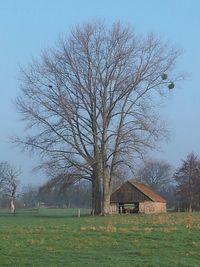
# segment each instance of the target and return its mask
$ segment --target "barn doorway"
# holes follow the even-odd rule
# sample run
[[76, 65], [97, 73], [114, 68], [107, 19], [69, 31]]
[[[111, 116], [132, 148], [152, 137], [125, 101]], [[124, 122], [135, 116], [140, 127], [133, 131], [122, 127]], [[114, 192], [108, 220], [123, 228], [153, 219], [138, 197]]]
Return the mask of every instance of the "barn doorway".
[[122, 214], [133, 213], [138, 213], [139, 211], [139, 202], [134, 202], [130, 203], [130, 202], [128, 203], [119, 203], [119, 214], [124, 213]]

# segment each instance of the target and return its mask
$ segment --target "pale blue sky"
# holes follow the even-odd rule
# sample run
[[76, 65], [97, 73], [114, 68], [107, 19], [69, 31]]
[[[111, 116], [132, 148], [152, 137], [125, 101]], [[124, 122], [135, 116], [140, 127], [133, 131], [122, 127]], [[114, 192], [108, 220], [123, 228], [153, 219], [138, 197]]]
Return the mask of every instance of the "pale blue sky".
[[18, 64], [25, 65], [34, 57], [39, 56], [42, 48], [54, 45], [59, 33], [67, 33], [71, 28], [75, 24], [91, 20], [95, 18], [103, 18], [108, 23], [118, 20], [133, 25], [137, 33], [145, 33], [151, 31], [156, 33], [169, 42], [181, 48], [184, 52], [178, 65], [178, 69], [187, 71], [191, 74], [190, 78], [173, 91], [162, 111], [163, 116], [168, 122], [169, 127], [171, 131], [171, 141], [167, 144], [162, 145], [162, 153], [155, 153], [155, 157], [164, 159], [177, 166], [187, 153], [193, 151], [200, 154], [200, 90], [199, 86], [200, 70], [200, 1], [196, 0], [105, 0], [98, 1], [92, 0], [17, 0], [0, 0], [0, 121], [1, 125], [0, 136], [0, 161], [6, 160], [17, 166], [21, 166], [23, 171], [22, 180], [26, 183], [40, 180], [39, 175], [33, 175], [30, 171], [36, 160], [31, 156], [23, 154], [9, 143], [9, 137], [15, 133], [19, 133], [23, 132], [23, 128], [15, 111], [13, 101], [19, 92], [18, 73]]

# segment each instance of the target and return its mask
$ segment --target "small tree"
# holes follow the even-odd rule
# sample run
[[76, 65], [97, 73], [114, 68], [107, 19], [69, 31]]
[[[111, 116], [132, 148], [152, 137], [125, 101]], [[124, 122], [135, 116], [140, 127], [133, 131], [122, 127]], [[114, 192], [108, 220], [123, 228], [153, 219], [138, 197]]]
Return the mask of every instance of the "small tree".
[[174, 175], [177, 184], [176, 188], [176, 192], [179, 199], [179, 207], [180, 205], [184, 208], [187, 208], [190, 213], [193, 209], [199, 209], [200, 207], [200, 161], [198, 157], [198, 156], [193, 153], [191, 153], [187, 156], [186, 160], [183, 160], [181, 167], [177, 169], [177, 170]]
[[0, 174], [1, 186], [1, 190], [2, 194], [10, 199], [10, 205], [11, 211], [15, 217], [15, 200], [17, 191], [18, 181], [18, 176], [20, 175], [20, 171], [11, 166], [9, 163], [5, 162], [1, 163], [0, 164]]

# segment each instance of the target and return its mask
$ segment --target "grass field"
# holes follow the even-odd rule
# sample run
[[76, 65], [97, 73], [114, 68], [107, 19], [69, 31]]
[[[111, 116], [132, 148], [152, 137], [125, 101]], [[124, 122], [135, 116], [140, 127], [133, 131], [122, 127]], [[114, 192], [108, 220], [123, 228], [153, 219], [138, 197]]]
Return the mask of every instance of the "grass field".
[[130, 215], [99, 217], [93, 217], [86, 215], [87, 211], [81, 211], [83, 215], [79, 218], [76, 218], [77, 210], [58, 210], [46, 209], [34, 210], [17, 210], [16, 218], [12, 216], [5, 210], [0, 210], [0, 266], [71, 266], [87, 266], [92, 267], [99, 266], [117, 266], [121, 267], [136, 266], [173, 266], [182, 266], [200, 267], [200, 213], [173, 213], [153, 215]]

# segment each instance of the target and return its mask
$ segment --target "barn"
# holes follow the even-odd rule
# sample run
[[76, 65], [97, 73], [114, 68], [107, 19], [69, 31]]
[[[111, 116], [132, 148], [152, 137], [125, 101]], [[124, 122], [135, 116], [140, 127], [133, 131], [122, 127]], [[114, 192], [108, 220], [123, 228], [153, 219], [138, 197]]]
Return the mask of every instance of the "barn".
[[128, 181], [121, 185], [121, 187], [116, 190], [116, 191], [112, 193], [111, 198], [110, 204], [111, 212], [114, 213], [159, 213], [166, 212], [166, 200], [155, 192], [149, 187], [146, 185], [142, 183], [137, 182], [134, 180], [128, 180]]

